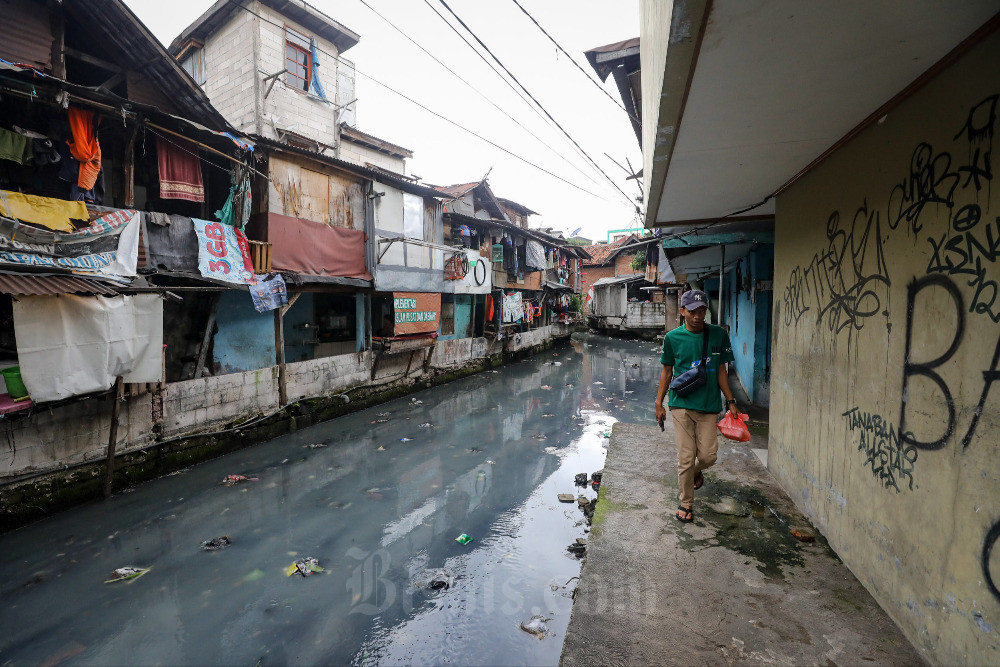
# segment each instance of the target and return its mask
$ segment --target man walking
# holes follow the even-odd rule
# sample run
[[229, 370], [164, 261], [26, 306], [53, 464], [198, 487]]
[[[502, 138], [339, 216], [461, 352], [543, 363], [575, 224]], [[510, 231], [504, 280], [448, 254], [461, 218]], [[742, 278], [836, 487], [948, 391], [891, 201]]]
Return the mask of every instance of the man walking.
[[696, 368], [703, 360], [704, 330], [708, 326], [708, 355], [706, 361], [707, 383], [683, 397], [670, 390], [668, 404], [673, 422], [678, 455], [679, 506], [675, 516], [680, 521], [686, 523], [693, 521], [693, 491], [704, 484], [703, 470], [713, 465], [717, 457], [717, 416], [722, 410], [721, 392], [725, 397], [729, 411], [735, 415], [739, 412], [731, 392], [726, 364], [734, 360], [728, 333], [721, 327], [705, 323], [708, 306], [706, 294], [699, 290], [691, 290], [681, 296], [681, 311], [685, 324], [665, 334], [660, 361], [663, 366], [655, 406], [656, 418], [662, 429], [666, 415], [663, 403], [676, 367], [680, 373]]

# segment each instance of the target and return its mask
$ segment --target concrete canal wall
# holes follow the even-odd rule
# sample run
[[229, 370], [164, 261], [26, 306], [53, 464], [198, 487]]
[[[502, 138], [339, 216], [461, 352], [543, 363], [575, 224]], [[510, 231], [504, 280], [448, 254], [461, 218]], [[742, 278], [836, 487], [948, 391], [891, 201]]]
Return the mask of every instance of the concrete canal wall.
[[[411, 365], [407, 354], [382, 357], [372, 380], [373, 353], [367, 351], [286, 364], [288, 406], [279, 406], [277, 366], [165, 384], [159, 389], [124, 397], [116, 446], [115, 485], [117, 489], [239, 448], [420, 389], [469, 375], [507, 360], [538, 352], [571, 335], [573, 326], [557, 324], [508, 336], [498, 341], [478, 337], [439, 341], [425, 371], [422, 351], [417, 352]], [[101, 495], [112, 416], [113, 397], [104, 396], [36, 409], [29, 415], [0, 423], [0, 513], [0, 532]]]

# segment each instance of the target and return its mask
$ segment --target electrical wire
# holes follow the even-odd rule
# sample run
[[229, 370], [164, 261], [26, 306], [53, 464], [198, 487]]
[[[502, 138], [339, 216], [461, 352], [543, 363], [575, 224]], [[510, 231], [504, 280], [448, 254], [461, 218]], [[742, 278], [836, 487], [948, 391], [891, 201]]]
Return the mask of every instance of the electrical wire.
[[637, 118], [627, 110], [625, 106], [611, 94], [581, 66], [577, 62], [539, 23], [520, 3], [518, 0], [511, 0], [535, 25], [556, 47], [560, 51], [570, 60], [583, 75], [617, 106], [629, 116], [634, 122], [639, 122]]
[[[504, 84], [508, 87], [524, 102], [528, 109], [532, 111], [545, 123], [554, 128], [555, 126], [525, 95], [521, 90], [505, 77], [503, 73], [473, 45], [465, 35], [461, 32], [428, 0], [424, 0], [427, 7], [439, 17], [443, 23], [457, 35], [498, 77]], [[587, 158], [579, 148], [570, 144], [583, 159]]]
[[[481, 140], [516, 159], [584, 193], [599, 199], [606, 199], [606, 198], [564, 178], [545, 168], [540, 166], [453, 120], [437, 112], [399, 91], [358, 69], [352, 63], [346, 63], [338, 56], [321, 49], [317, 45], [316, 50], [340, 63], [350, 67], [358, 74], [395, 94], [436, 117]], [[227, 0], [230, 4], [243, 10], [263, 21], [284, 30], [285, 26], [262, 16], [249, 8], [242, 5], [239, 0]]]
[[[547, 110], [500, 60], [478, 36], [451, 8], [445, 0], [438, 0], [458, 22], [497, 63], [518, 86], [528, 95], [547, 117], [551, 120], [588, 160], [608, 181], [630, 205], [634, 205], [633, 201], [595, 161], [586, 152], [579, 144], [555, 119]], [[424, 0], [426, 4], [430, 0]]]
[[358, 1], [437, 63], [476, 93], [492, 106], [522, 129], [533, 138], [547, 148], [555, 155], [593, 184], [600, 185], [562, 154], [538, 136], [485, 94], [419, 43], [373, 7], [365, 0]]

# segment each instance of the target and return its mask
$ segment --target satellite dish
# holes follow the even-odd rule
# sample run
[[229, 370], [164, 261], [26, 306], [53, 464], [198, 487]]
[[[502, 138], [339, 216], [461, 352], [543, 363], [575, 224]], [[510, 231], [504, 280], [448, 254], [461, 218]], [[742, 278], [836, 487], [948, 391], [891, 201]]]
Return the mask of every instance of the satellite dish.
[[581, 230], [582, 232], [582, 227], [579, 227], [570, 234], [570, 237], [574, 237], [578, 235]]

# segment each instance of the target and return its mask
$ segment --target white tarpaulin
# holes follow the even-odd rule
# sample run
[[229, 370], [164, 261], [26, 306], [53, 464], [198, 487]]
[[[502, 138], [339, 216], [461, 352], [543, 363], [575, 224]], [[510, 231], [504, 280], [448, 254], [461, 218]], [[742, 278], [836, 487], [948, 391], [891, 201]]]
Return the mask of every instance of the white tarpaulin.
[[22, 379], [35, 404], [110, 389], [118, 375], [122, 375], [125, 382], [145, 383], [162, 381], [163, 310], [161, 297], [153, 294], [110, 297], [87, 297], [70, 295], [21, 296], [13, 302], [14, 325]]

